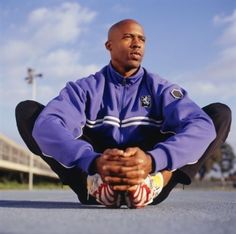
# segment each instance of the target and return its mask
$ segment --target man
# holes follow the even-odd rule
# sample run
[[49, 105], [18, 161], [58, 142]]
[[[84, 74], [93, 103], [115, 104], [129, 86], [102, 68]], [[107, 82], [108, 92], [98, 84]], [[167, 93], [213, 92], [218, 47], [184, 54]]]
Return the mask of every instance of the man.
[[[114, 24], [108, 32], [108, 39], [105, 45], [111, 56], [111, 62], [100, 71], [86, 78], [67, 83], [66, 87], [45, 108], [39, 104], [30, 102], [21, 103], [16, 110], [17, 123], [20, 132], [28, 147], [43, 158], [59, 176], [63, 183], [68, 184], [76, 193], [82, 203], [89, 204], [99, 203], [109, 207], [119, 207], [124, 204], [131, 208], [139, 208], [151, 204], [157, 204], [164, 200], [172, 189], [177, 183], [190, 184], [192, 179], [198, 171], [203, 162], [214, 153], [215, 149], [225, 141], [229, 131], [231, 119], [231, 113], [229, 108], [222, 104], [212, 104], [202, 109], [197, 106], [188, 96], [187, 92], [178, 86], [150, 73], [141, 67], [146, 40], [142, 26], [134, 20], [127, 19]], [[29, 115], [23, 110], [27, 109], [31, 109]], [[33, 138], [31, 137], [33, 127]]]

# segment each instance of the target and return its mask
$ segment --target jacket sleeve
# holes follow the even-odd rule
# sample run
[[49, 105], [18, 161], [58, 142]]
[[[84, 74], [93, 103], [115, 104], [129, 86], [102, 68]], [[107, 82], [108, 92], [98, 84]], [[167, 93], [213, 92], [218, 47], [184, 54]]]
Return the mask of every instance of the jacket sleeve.
[[159, 171], [164, 169], [173, 170], [180, 168], [185, 165], [195, 163], [199, 160], [209, 145], [214, 139], [216, 137], [215, 128], [212, 121], [208, 115], [189, 98], [186, 91], [175, 85], [171, 85], [164, 89], [164, 90], [159, 97], [161, 101], [159, 103], [162, 107], [163, 123], [160, 131], [164, 134], [170, 134], [171, 136], [164, 141], [155, 145], [153, 149], [147, 152], [152, 155], [154, 162], [154, 171]]
[[83, 133], [83, 128], [86, 122], [85, 110], [86, 96], [85, 92], [77, 83], [69, 82], [56, 98], [51, 101], [40, 114], [35, 123], [33, 130], [33, 136], [45, 156], [52, 157], [62, 165], [67, 168], [78, 167], [89, 173], [89, 167], [92, 162], [99, 154], [94, 151], [92, 145], [80, 138]]

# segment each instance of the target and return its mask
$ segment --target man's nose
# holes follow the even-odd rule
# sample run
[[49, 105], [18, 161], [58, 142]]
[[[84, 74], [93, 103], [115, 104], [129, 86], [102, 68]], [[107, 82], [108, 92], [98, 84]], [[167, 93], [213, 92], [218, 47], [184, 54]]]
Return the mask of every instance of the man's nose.
[[131, 47], [132, 46], [134, 48], [141, 48], [141, 46], [142, 46], [140, 41], [138, 37], [134, 37], [132, 41]]

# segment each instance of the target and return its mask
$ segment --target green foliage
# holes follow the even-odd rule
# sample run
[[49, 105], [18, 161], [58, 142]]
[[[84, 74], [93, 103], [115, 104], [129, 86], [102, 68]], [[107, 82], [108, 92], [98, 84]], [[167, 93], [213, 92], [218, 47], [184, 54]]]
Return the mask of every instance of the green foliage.
[[228, 173], [232, 170], [234, 165], [235, 155], [232, 148], [228, 143], [223, 143], [225, 144], [222, 144], [221, 148], [219, 148], [215, 151], [214, 155], [204, 162], [199, 172], [200, 176], [200, 179], [203, 179], [210, 171], [215, 170], [213, 171], [218, 171], [222, 174], [224, 173]]
[[[13, 189], [22, 190], [28, 189], [28, 184], [26, 183], [20, 183], [16, 181], [3, 181], [5, 182], [0, 182], [0, 190], [15, 190]], [[35, 183], [33, 187], [35, 189], [64, 189], [65, 186], [61, 186], [63, 185], [61, 183], [57, 183], [44, 182], [40, 183]]]
[[235, 157], [235, 155], [232, 148], [229, 144], [226, 143], [222, 145], [221, 150], [221, 161], [220, 159], [219, 163], [221, 170], [222, 173], [229, 172], [233, 169]]

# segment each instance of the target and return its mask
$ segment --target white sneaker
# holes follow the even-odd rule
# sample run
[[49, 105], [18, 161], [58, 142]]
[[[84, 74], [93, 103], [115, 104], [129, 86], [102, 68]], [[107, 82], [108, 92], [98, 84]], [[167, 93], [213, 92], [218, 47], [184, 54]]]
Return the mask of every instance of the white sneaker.
[[92, 176], [88, 176], [87, 181], [87, 187], [88, 193], [92, 196], [96, 198], [97, 202], [108, 207], [120, 207], [121, 205], [121, 198], [120, 194], [112, 189], [111, 186], [110, 186], [102, 181], [101, 176], [98, 174], [96, 174]]
[[153, 199], [157, 197], [160, 193], [162, 191], [163, 185], [163, 177], [161, 173], [160, 172], [154, 175], [148, 175], [148, 176], [143, 183], [135, 186], [134, 187], [131, 191], [127, 191], [125, 197], [126, 205], [130, 208], [140, 208], [144, 207], [153, 202]]

